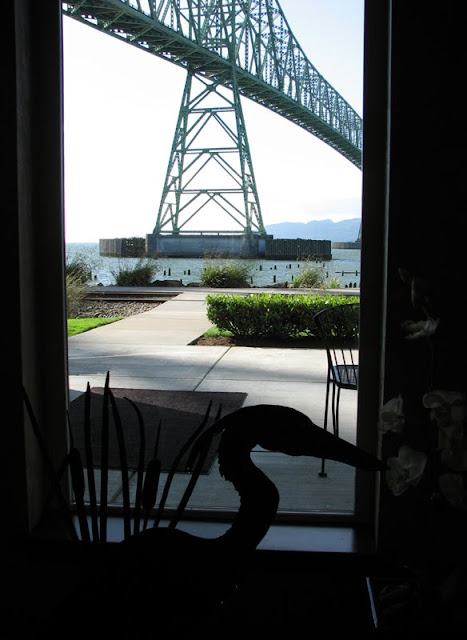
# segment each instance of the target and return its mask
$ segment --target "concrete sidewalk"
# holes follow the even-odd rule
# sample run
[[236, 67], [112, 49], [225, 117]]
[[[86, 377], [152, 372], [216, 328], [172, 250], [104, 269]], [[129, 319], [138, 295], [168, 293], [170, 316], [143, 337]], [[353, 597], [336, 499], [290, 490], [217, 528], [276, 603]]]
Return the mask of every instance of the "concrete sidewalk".
[[[244, 392], [248, 393], [244, 406], [266, 403], [290, 406], [306, 414], [319, 426], [323, 425], [327, 363], [325, 350], [211, 346], [198, 346], [190, 344], [212, 326], [207, 318], [205, 299], [208, 291], [194, 290], [183, 292], [151, 310], [69, 338], [69, 378], [70, 400], [85, 390], [88, 382], [93, 386], [103, 386], [109, 370], [111, 388], [132, 388]], [[318, 475], [320, 461], [308, 458], [293, 458], [269, 452], [257, 451], [255, 460], [277, 484], [281, 494], [281, 509], [299, 511], [311, 509], [347, 511], [353, 507], [353, 470], [349, 468], [337, 472], [334, 468], [335, 463], [328, 463], [328, 478], [322, 480]], [[191, 502], [194, 508], [237, 509], [238, 497], [232, 487], [219, 476], [217, 469], [201, 478]], [[341, 395], [341, 437], [354, 443], [355, 435], [357, 393], [348, 391]], [[174, 505], [178, 497], [175, 491]]]
[[198, 346], [191, 344], [212, 326], [206, 315], [206, 292], [191, 290], [174, 297], [151, 310], [69, 338], [69, 382], [71, 399], [85, 390], [88, 380], [92, 386], [102, 386], [108, 370], [112, 387], [121, 388], [128, 387], [209, 391], [245, 391], [249, 394], [245, 405], [271, 402], [291, 405], [309, 415], [317, 424], [321, 424], [324, 413], [324, 397], [327, 368], [326, 356], [324, 350], [212, 346]]

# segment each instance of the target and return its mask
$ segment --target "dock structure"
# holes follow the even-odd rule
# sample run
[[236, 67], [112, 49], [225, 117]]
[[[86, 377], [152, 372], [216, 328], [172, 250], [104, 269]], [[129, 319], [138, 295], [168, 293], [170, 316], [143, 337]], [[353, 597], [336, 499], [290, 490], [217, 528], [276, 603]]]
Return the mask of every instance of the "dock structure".
[[331, 245], [331, 241], [327, 240], [299, 239], [301, 238], [291, 239], [274, 238], [268, 235], [268, 240], [266, 244], [266, 259], [277, 260], [302, 260], [306, 259], [327, 261], [332, 259]]
[[146, 250], [145, 239], [140, 237], [132, 237], [130, 238], [124, 238], [102, 239], [99, 240], [99, 255], [106, 257], [144, 257], [146, 254]]
[[330, 240], [294, 239], [288, 239], [275, 238], [271, 235], [263, 234], [216, 234], [211, 232], [194, 234], [147, 234], [145, 238], [128, 238], [100, 239], [99, 244], [99, 252], [101, 256], [110, 257], [143, 257], [200, 258], [211, 256], [230, 258], [278, 260], [302, 260], [306, 259], [327, 261], [332, 259], [331, 244]]
[[357, 240], [353, 242], [332, 242], [332, 248], [339, 249], [361, 249], [361, 243], [359, 238], [358, 240]]

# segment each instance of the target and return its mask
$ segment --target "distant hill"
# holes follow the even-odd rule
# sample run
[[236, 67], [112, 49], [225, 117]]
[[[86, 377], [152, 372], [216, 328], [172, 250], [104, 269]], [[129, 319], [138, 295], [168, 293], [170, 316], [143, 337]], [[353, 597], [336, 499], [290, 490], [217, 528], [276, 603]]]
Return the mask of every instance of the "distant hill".
[[276, 238], [299, 238], [304, 239], [327, 240], [334, 242], [352, 242], [357, 240], [360, 228], [361, 218], [354, 218], [336, 222], [329, 219], [321, 220], [313, 220], [306, 223], [296, 222], [282, 222], [269, 225], [265, 225], [267, 233], [272, 235]]

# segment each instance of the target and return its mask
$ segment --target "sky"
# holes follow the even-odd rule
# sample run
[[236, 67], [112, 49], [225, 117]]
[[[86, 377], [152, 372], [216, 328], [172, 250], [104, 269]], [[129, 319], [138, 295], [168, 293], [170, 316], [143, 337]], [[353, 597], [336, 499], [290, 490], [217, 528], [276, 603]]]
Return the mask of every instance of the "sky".
[[[64, 16], [64, 124], [65, 242], [97, 242], [101, 238], [144, 236], [154, 229], [186, 76], [185, 71], [177, 66]], [[336, 221], [361, 217], [361, 171], [349, 161], [305, 130], [247, 99], [242, 99], [243, 110], [264, 225], [287, 221], [298, 222], [325, 219]], [[363, 112], [363, 38], [364, 0], [279, 0], [290, 27], [311, 63], [361, 116]]]

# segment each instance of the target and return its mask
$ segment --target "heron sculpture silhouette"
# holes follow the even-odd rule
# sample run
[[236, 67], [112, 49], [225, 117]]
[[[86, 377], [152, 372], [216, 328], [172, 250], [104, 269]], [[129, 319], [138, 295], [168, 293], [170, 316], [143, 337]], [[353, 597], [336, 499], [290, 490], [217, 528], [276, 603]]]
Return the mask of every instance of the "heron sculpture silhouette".
[[[218, 453], [219, 472], [225, 480], [232, 483], [240, 498], [240, 505], [231, 526], [222, 534], [214, 538], [203, 538], [176, 528], [152, 527], [132, 536], [123, 543], [129, 560], [147, 570], [149, 566], [164, 568], [165, 575], [172, 576], [171, 586], [175, 588], [177, 599], [171, 593], [164, 606], [165, 611], [172, 610], [172, 619], [183, 625], [178, 605], [174, 608], [174, 603], [185, 602], [185, 618], [190, 624], [184, 628], [192, 628], [197, 615], [205, 624], [207, 611], [213, 611], [234, 594], [248, 568], [253, 553], [268, 531], [276, 516], [280, 495], [274, 483], [253, 462], [250, 455], [255, 446], [293, 456], [308, 456], [320, 459], [324, 457], [371, 472], [381, 471], [385, 466], [379, 459], [316, 425], [304, 413], [286, 406], [261, 404], [242, 408], [219, 419], [198, 438], [191, 451], [189, 465], [196, 466], [215, 436], [221, 435]], [[141, 603], [142, 594], [147, 595], [152, 592], [146, 585], [136, 598]]]
[[[132, 634], [133, 638], [150, 637], [163, 628], [172, 632], [199, 629], [236, 593], [254, 552], [267, 533], [276, 516], [280, 496], [275, 484], [252, 462], [251, 453], [255, 446], [289, 455], [331, 459], [370, 472], [384, 470], [384, 464], [374, 456], [314, 424], [310, 418], [298, 410], [283, 405], [261, 404], [241, 408], [225, 416], [217, 417], [211, 426], [197, 432], [191, 441], [187, 467], [196, 473], [214, 439], [219, 438], [218, 463], [221, 476], [233, 485], [240, 498], [239, 508], [230, 526], [217, 537], [206, 538], [176, 528], [186, 506], [187, 497], [183, 497], [178, 510], [168, 526], [161, 526], [161, 512], [156, 516], [153, 526], [139, 527], [119, 543], [99, 544], [99, 539], [74, 546], [87, 551], [77, 556], [86, 568], [73, 596], [47, 631], [48, 637], [52, 639], [55, 629], [59, 636], [63, 631], [63, 621], [73, 618], [73, 624], [67, 624], [67, 637], [81, 637], [91, 629], [109, 633]], [[82, 492], [82, 481], [76, 471], [72, 475], [74, 489], [79, 496]], [[161, 500], [162, 507], [170, 484], [170, 473]]]

